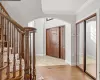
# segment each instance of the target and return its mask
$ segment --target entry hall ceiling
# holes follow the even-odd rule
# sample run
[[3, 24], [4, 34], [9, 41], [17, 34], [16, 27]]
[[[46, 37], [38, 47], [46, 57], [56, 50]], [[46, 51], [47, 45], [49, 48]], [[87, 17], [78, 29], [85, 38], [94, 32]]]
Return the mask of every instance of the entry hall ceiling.
[[[50, 18], [52, 14], [56, 15], [59, 14], [63, 15], [63, 16], [68, 14], [68, 16], [70, 15], [75, 15], [76, 11], [80, 9], [82, 5], [83, 6], [86, 2], [87, 4], [87, 1], [92, 1], [90, 0], [23, 0], [19, 1], [4, 1], [4, 2], [2, 1], [4, 6], [9, 14], [11, 15], [11, 17], [19, 23], [23, 25], [24, 26], [26, 26], [28, 22], [29, 22], [39, 17], [43, 17], [49, 15], [50, 15]], [[73, 16], [70, 18], [72, 19]]]
[[60, 14], [72, 14], [76, 13], [76, 11], [80, 9], [80, 7], [88, 1], [89, 0], [41, 0], [42, 4], [42, 9], [44, 13], [48, 13], [53, 14], [53, 13]]

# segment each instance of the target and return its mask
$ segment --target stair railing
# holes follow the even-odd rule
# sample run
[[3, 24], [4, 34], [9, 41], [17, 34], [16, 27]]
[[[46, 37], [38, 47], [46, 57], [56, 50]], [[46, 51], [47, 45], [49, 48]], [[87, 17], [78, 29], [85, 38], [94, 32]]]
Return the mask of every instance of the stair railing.
[[23, 27], [7, 15], [4, 12], [0, 11], [0, 80], [23, 80], [21, 79], [26, 80], [36, 80], [35, 67], [35, 35], [36, 29], [31, 27], [25, 27], [25, 28]]
[[1, 3], [0, 4], [0, 10], [10, 17], [8, 13]]
[[[26, 65], [25, 63], [24, 76], [24, 80], [36, 80], [36, 76], [35, 71], [36, 73], [35, 66], [35, 35], [36, 29], [35, 28], [27, 27], [25, 29], [25, 44], [26, 42], [25, 49], [25, 53], [24, 58]], [[29, 74], [30, 74], [30, 75], [29, 76]]]

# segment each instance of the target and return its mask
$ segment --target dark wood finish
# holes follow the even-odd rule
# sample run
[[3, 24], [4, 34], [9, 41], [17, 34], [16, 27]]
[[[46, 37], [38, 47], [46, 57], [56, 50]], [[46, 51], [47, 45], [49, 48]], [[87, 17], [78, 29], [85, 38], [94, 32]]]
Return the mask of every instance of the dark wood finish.
[[59, 41], [60, 46], [59, 44], [60, 48], [60, 57], [61, 59], [65, 59], [65, 26], [59, 27], [60, 30], [59, 35], [60, 38], [59, 39], [60, 43]]
[[84, 21], [84, 61], [83, 59], [84, 63], [84, 73], [86, 70], [86, 21]]
[[19, 41], [19, 58], [20, 62], [19, 67], [19, 76], [22, 76], [22, 47], [24, 47], [20, 44], [23, 43], [22, 40], [23, 42], [22, 37], [23, 39], [22, 34], [19, 34], [18, 32], [19, 39], [18, 43]]
[[[48, 40], [50, 40], [46, 42], [49, 43], [47, 45], [47, 52], [48, 52], [50, 53], [46, 53], [50, 56], [51, 56], [59, 58], [59, 27], [55, 28], [47, 29], [51, 31], [47, 31], [48, 36], [47, 34], [47, 40]], [[49, 36], [49, 39], [48, 38]], [[48, 46], [49, 45], [51, 46]], [[49, 51], [49, 49], [50, 49], [50, 50]]]
[[[36, 72], [35, 67], [35, 33], [36, 29], [31, 27], [26, 27], [25, 30], [25, 44], [26, 42], [25, 47], [25, 53], [24, 57], [25, 63], [24, 78], [24, 80], [32, 80], [30, 79], [36, 80], [36, 76], [35, 72], [36, 74], [35, 70]], [[32, 44], [31, 45], [28, 43], [33, 43], [33, 54], [32, 53], [31, 49], [28, 48], [32, 48], [30, 47]], [[33, 63], [31, 61], [31, 56], [33, 55]], [[33, 37], [33, 41], [29, 40], [29, 38], [30, 40], [32, 36]], [[32, 63], [33, 64], [33, 68], [32, 65]]]
[[29, 51], [30, 55], [29, 53], [30, 59], [30, 80], [32, 79], [32, 67], [31, 69], [32, 63], [32, 59], [31, 52], [32, 52], [31, 48], [32, 44], [31, 46], [31, 39], [32, 41], [31, 36], [32, 34], [30, 32], [29, 36], [30, 42], [30, 53]]
[[93, 17], [96, 16], [96, 13], [95, 13], [91, 15], [78, 22], [77, 21], [76, 25], [80, 23]]
[[24, 30], [24, 29], [21, 25], [11, 18], [2, 12], [0, 12], [1, 17], [2, 16], [15, 25], [15, 27], [19, 29], [19, 31], [20, 29], [22, 33]]
[[[23, 27], [10, 17], [0, 2], [0, 9], [1, 7], [0, 16], [0, 50], [1, 48], [0, 53], [0, 80], [5, 80], [5, 79], [1, 79], [3, 78], [2, 75], [2, 73], [5, 69], [6, 73], [7, 74], [3, 75], [5, 77], [6, 75], [6, 79], [7, 80], [20, 80], [25, 76], [24, 80], [36, 80], [36, 76], [35, 61], [35, 35], [36, 29], [31, 27], [25, 27], [25, 28]], [[6, 66], [2, 64], [4, 63], [3, 61], [4, 51], [6, 47], [7, 51], [5, 51], [7, 55], [7, 59]], [[25, 69], [24, 71], [25, 75], [22, 75], [22, 57], [24, 60]], [[12, 62], [10, 62], [10, 57], [11, 53], [13, 55], [13, 59]], [[10, 67], [12, 63], [13, 70], [12, 73], [12, 76], [10, 72], [11, 71]], [[31, 45], [33, 46], [33, 53], [30, 48], [31, 48]], [[19, 67], [18, 71], [19, 71], [17, 76], [17, 66]], [[19, 56], [19, 57], [17, 60], [16, 54], [20, 55]], [[33, 41], [29, 40], [29, 38], [33, 38]], [[15, 63], [19, 60], [19, 65]], [[32, 61], [31, 62], [32, 55], [33, 57]], [[29, 35], [33, 34], [32, 35], [32, 36]], [[34, 43], [32, 44], [30, 43]], [[31, 66], [32, 65], [34, 66]]]
[[52, 56], [51, 47], [51, 43], [50, 34], [50, 30], [48, 30], [50, 29], [46, 30], [46, 55]]
[[29, 62], [30, 59], [29, 54], [29, 32], [30, 31], [26, 30], [25, 35], [25, 44], [26, 42], [25, 47], [25, 55], [24, 56], [26, 65], [25, 63], [25, 71], [24, 76], [25, 74], [24, 80], [29, 80], [28, 75], [29, 77], [29, 69], [30, 69], [29, 65], [30, 67]]
[[24, 60], [24, 34], [22, 34], [22, 43], [21, 47], [22, 45], [22, 50], [21, 55], [22, 53], [22, 57]]
[[[0, 56], [0, 68], [4, 67], [3, 66], [3, 54], [4, 50], [4, 46], [3, 42], [4, 44], [3, 36], [4, 26], [1, 26], [1, 42], [0, 49], [1, 47]], [[1, 20], [1, 25], [4, 25], [4, 17], [0, 16]], [[0, 70], [0, 80], [2, 80], [2, 70]]]
[[[8, 49], [7, 51], [7, 64], [8, 64], [8, 68], [7, 68], [7, 79], [9, 79], [10, 78], [10, 59], [9, 59], [9, 21], [7, 21], [7, 24], [6, 27], [7, 27], [7, 40], [8, 42], [7, 42], [7, 49]], [[8, 26], [7, 26], [8, 25]]]
[[36, 57], [35, 50], [35, 31], [33, 31], [33, 80], [36, 80], [36, 66], [35, 68], [36, 64], [36, 59], [35, 55]]
[[8, 12], [6, 10], [3, 6], [1, 2], [0, 1], [0, 6], [1, 10], [9, 16]]
[[58, 26], [60, 27], [55, 27], [47, 29], [46, 32], [46, 55], [58, 58], [65, 59], [65, 26]]
[[[93, 14], [88, 17], [76, 23], [76, 64], [77, 64], [77, 25], [80, 24], [81, 22], [84, 22], [84, 70], [82, 69], [79, 66], [76, 65], [81, 70], [90, 76], [90, 77], [93, 78], [94, 80], [96, 80], [97, 76], [96, 76], [96, 78], [90, 74], [86, 70], [86, 20], [93, 18], [93, 17], [96, 17], [96, 13]], [[97, 43], [96, 43], [96, 75], [97, 75]], [[97, 32], [96, 32], [96, 41], [97, 41]], [[96, 29], [97, 29], [97, 26], [96, 26]], [[97, 31], [97, 30], [96, 30]]]
[[15, 53], [16, 55], [16, 49], [15, 45], [16, 47], [15, 43], [15, 39], [16, 41], [15, 36], [15, 26], [13, 29], [14, 33], [13, 31], [13, 55], [14, 53], [13, 60], [13, 78], [17, 77], [16, 76], [16, 58]]

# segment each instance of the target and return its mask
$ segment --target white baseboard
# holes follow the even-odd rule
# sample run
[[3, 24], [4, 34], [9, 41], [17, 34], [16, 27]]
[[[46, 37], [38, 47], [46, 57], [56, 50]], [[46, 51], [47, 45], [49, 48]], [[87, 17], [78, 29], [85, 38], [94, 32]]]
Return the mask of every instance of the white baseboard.
[[70, 61], [66, 60], [64, 61], [71, 66], [76, 66], [76, 63], [71, 63]]
[[70, 65], [71, 65], [71, 62], [67, 60], [65, 60], [66, 63]]
[[71, 66], [76, 66], [76, 63], [71, 63]]
[[46, 52], [45, 54], [42, 55], [45, 56], [46, 56]]
[[36, 56], [44, 56], [44, 54], [36, 54]]

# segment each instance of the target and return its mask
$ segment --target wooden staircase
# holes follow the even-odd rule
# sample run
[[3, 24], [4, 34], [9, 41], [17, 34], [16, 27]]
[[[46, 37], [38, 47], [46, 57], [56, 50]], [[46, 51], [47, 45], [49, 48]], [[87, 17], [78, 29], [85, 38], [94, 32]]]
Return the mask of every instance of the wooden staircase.
[[5, 9], [1, 3], [0, 4], [0, 80], [36, 80], [36, 76], [35, 63], [35, 35], [36, 29], [31, 27], [23, 27], [10, 17], [10, 16]]

